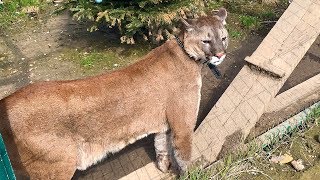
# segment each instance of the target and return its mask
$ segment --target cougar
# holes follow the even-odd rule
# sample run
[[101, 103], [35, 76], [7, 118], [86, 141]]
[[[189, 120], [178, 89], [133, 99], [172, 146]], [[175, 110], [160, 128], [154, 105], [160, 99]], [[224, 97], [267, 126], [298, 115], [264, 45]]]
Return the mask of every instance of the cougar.
[[[78, 80], [41, 82], [28, 85], [0, 101], [0, 131], [3, 137], [13, 167], [16, 173], [34, 179], [71, 179], [76, 170], [83, 170], [105, 158], [107, 154], [117, 152], [129, 144], [150, 134], [155, 134], [155, 146], [159, 170], [167, 171], [173, 157], [182, 173], [186, 170], [190, 162], [192, 146], [192, 135], [196, 122], [200, 102], [201, 76], [201, 69], [204, 63], [220, 64], [226, 56], [225, 51], [228, 44], [228, 34], [224, 24], [227, 14], [225, 9], [221, 8], [216, 14], [191, 20], [182, 20], [184, 28], [179, 37], [167, 41], [162, 45], [152, 51], [136, 63], [125, 68], [105, 74]], [[173, 147], [171, 152], [169, 146]], [[170, 158], [170, 154], [174, 155]]]

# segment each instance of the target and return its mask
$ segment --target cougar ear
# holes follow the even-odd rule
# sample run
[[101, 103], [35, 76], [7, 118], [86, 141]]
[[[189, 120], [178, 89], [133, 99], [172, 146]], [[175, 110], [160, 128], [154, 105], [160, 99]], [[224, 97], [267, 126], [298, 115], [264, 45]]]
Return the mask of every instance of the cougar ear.
[[219, 16], [221, 20], [224, 25], [226, 24], [227, 12], [228, 11], [224, 8], [220, 8], [217, 13], [217, 16]]
[[187, 31], [190, 32], [188, 31], [192, 31], [196, 28], [195, 27], [185, 20], [186, 19], [180, 18], [180, 20], [184, 25]]

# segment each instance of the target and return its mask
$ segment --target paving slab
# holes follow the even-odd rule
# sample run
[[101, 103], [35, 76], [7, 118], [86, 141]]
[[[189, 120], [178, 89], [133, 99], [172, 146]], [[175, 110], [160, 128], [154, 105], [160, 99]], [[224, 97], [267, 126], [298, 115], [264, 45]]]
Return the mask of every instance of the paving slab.
[[[284, 60], [278, 57], [284, 54], [288, 56], [296, 56], [293, 54], [293, 49], [299, 47], [311, 39], [319, 34], [320, 29], [316, 27], [319, 19], [319, 12], [320, 6], [313, 1], [309, 0], [306, 4], [299, 1], [293, 1], [290, 5], [287, 10], [272, 29], [256, 51], [249, 57], [244, 58], [246, 61], [266, 71], [271, 73], [276, 76], [281, 78], [285, 76], [286, 70], [291, 68]], [[304, 53], [297, 53], [303, 57]], [[290, 59], [290, 57], [285, 57], [285, 59]]]

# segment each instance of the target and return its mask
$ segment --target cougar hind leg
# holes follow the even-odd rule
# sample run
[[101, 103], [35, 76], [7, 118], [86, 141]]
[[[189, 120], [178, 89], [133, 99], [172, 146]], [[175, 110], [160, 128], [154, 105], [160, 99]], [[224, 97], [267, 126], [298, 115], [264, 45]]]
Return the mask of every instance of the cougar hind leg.
[[171, 149], [170, 133], [168, 130], [167, 132], [157, 133], [155, 136], [154, 143], [156, 155], [156, 161], [157, 166], [162, 172], [166, 172], [168, 171], [171, 164], [171, 157], [170, 159]]
[[172, 133], [172, 141], [171, 141], [173, 149], [174, 163], [174, 171], [178, 172], [176, 173], [182, 174], [186, 172], [190, 164], [191, 154], [192, 133], [192, 131], [179, 131], [174, 133]]

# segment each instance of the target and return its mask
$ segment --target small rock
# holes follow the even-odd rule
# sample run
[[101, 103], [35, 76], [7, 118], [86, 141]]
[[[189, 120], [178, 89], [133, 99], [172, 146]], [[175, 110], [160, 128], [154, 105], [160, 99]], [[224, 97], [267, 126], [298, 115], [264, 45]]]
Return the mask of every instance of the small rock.
[[305, 169], [305, 166], [303, 165], [303, 161], [300, 159], [296, 160], [295, 160], [291, 162], [292, 166], [298, 171], [301, 171]]
[[319, 134], [317, 139], [320, 144], [320, 136]]

